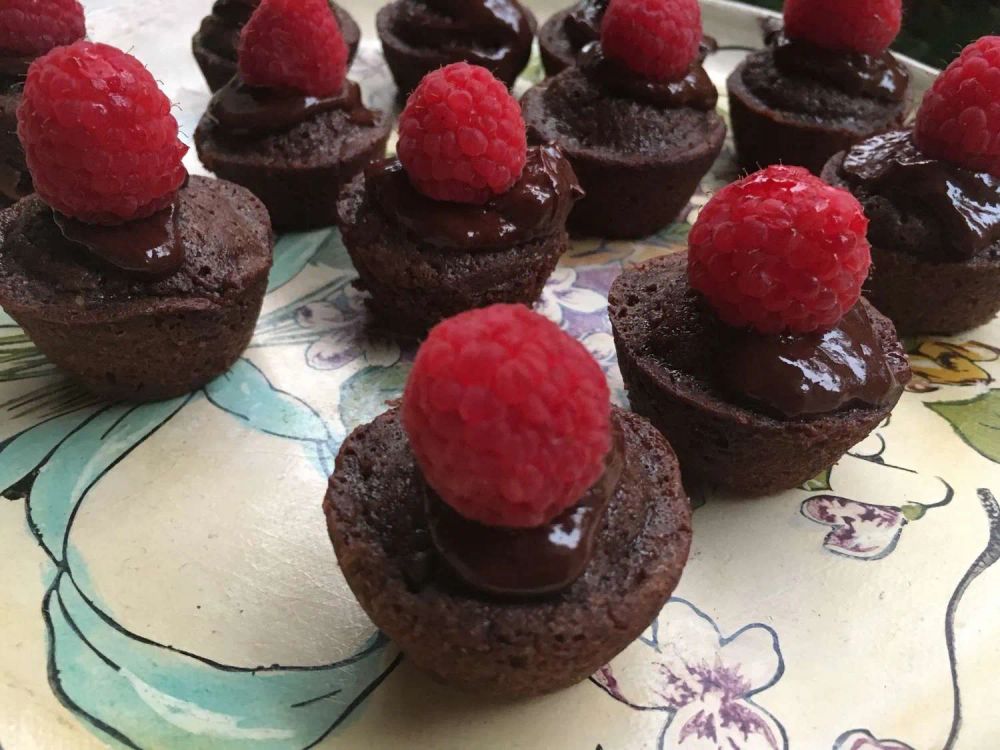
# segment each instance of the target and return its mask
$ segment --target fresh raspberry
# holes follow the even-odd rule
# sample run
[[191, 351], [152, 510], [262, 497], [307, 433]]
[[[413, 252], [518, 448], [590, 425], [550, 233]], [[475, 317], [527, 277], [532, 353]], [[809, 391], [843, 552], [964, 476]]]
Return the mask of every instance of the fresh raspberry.
[[178, 125], [171, 112], [171, 103], [158, 87], [151, 73], [135, 58], [111, 46], [82, 41], [66, 47], [58, 47], [31, 64], [18, 111], [18, 131], [37, 193], [54, 209], [83, 221], [101, 224], [116, 224], [150, 215], [170, 204], [188, 175], [181, 161], [188, 148], [178, 140]]
[[485, 68], [462, 62], [446, 66], [427, 75], [412, 93], [400, 118], [397, 154], [415, 188], [432, 199], [464, 203], [481, 204], [511, 188], [520, 177], [526, 161], [526, 129], [519, 104], [504, 85]]
[[784, 21], [786, 34], [791, 38], [810, 42], [820, 47], [837, 51], [851, 51], [873, 55], [881, 54], [888, 48], [900, 31], [902, 19], [902, 0], [801, 0], [784, 0]]
[[327, 0], [262, 0], [241, 33], [238, 60], [240, 77], [251, 86], [292, 89], [317, 97], [335, 95], [342, 89], [347, 70], [348, 50], [336, 19]]
[[86, 32], [83, 8], [77, 0], [4, 0], [0, 5], [0, 55], [33, 58], [46, 53], [55, 47], [70, 44], [83, 38]]
[[583, 346], [550, 321], [523, 306], [500, 304], [456, 315], [433, 328], [418, 353], [403, 396], [403, 423], [425, 479], [440, 497], [464, 517], [489, 525], [509, 527], [535, 527], [547, 522], [572, 505], [601, 477], [610, 444], [610, 392], [600, 367]]
[[918, 146], [927, 155], [954, 163], [968, 169], [1000, 176], [1000, 36], [986, 36], [971, 44], [938, 76], [931, 89], [926, 93], [916, 118], [915, 139]]
[[658, 81], [674, 81], [683, 78], [696, 58], [703, 35], [700, 10], [697, 0], [611, 0], [603, 19], [601, 30], [601, 43], [606, 57], [619, 61], [631, 70], [647, 78]]
[[799, 333], [830, 329], [857, 303], [871, 263], [870, 247], [866, 237], [868, 222], [857, 199], [845, 190], [832, 187], [800, 167], [771, 166], [721, 189], [702, 210], [689, 236], [688, 274], [690, 286], [703, 294], [724, 322], [736, 326], [750, 326], [764, 333], [792, 332]]

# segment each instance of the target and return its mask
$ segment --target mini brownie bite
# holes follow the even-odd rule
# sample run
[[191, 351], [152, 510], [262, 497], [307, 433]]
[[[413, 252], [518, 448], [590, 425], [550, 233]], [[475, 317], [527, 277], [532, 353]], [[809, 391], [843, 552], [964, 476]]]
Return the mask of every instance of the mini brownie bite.
[[21, 91], [31, 62], [55, 47], [70, 44], [83, 38], [86, 32], [83, 8], [77, 0], [6, 0], [0, 4], [0, 209], [33, 192], [33, 188], [21, 144], [17, 135], [17, 109], [21, 100]]
[[326, 0], [262, 0], [241, 33], [238, 75], [215, 94], [193, 137], [202, 163], [215, 174], [250, 189], [265, 204], [276, 229], [303, 230], [336, 224], [339, 190], [370, 162], [383, 156], [392, 125], [387, 114], [364, 107], [359, 85], [346, 79], [347, 49], [337, 21]]
[[395, 0], [382, 6], [376, 16], [377, 33], [381, 41], [384, 54], [402, 97], [406, 97], [421, 81], [425, 75], [445, 65], [462, 61], [484, 67], [510, 88], [529, 61], [536, 24], [533, 14], [515, 0]]
[[264, 295], [271, 261], [271, 234], [266, 210], [248, 191], [229, 183], [188, 175], [180, 160], [188, 148], [180, 143], [170, 103], [140, 61], [108, 45], [81, 42], [55, 49], [30, 66], [18, 115], [19, 131], [37, 193], [0, 212], [0, 305], [15, 319], [43, 353], [94, 392], [110, 399], [143, 401], [174, 397], [195, 389], [227, 370], [250, 341]]
[[873, 271], [866, 285], [866, 296], [892, 320], [901, 334], [955, 333], [989, 322], [1000, 309], [1000, 110], [1000, 36], [975, 41], [943, 72], [925, 96], [917, 116], [915, 130], [898, 130], [875, 136], [832, 158], [822, 174], [828, 182], [846, 187], [860, 200], [870, 220], [868, 235], [872, 245]]
[[571, 165], [557, 146], [528, 147], [520, 108], [505, 86], [484, 68], [458, 62], [429, 74], [411, 95], [399, 123], [398, 158], [373, 164], [344, 190], [339, 208], [344, 242], [359, 276], [358, 287], [368, 292], [367, 304], [382, 324], [402, 334], [422, 334], [435, 323], [459, 312], [500, 302], [534, 303], [569, 243], [565, 227], [567, 216], [581, 192]]
[[400, 407], [355, 430], [342, 446], [323, 506], [341, 571], [367, 614], [416, 665], [452, 686], [505, 697], [531, 696], [565, 688], [588, 678], [642, 633], [676, 588], [690, 549], [691, 515], [675, 455], [663, 437], [643, 418], [610, 406], [606, 377], [584, 347], [548, 320], [520, 305], [499, 305], [458, 315], [433, 329], [418, 353]]
[[601, 41], [588, 45], [577, 65], [533, 87], [523, 97], [522, 104], [530, 142], [558, 144], [568, 156], [586, 194], [568, 219], [572, 234], [618, 238], [646, 237], [677, 219], [722, 149], [727, 128], [715, 110], [718, 95], [702, 65], [700, 10], [696, 0], [611, 0], [601, 24]]
[[[193, 54], [212, 92], [217, 91], [227, 84], [237, 73], [238, 48], [241, 32], [261, 0], [215, 0], [211, 13], [203, 19], [199, 29], [192, 39]], [[348, 49], [348, 66], [354, 58], [360, 41], [361, 33], [356, 21], [342, 8], [331, 0], [330, 4]]]
[[784, 23], [765, 22], [766, 49], [751, 54], [732, 73], [727, 82], [734, 139], [740, 163], [748, 172], [775, 163], [803, 166], [818, 175], [830, 156], [876, 133], [902, 126], [908, 110], [908, 70], [887, 50], [901, 27], [901, 0], [785, 0]]
[[827, 185], [803, 168], [772, 166], [724, 188], [703, 208], [691, 232], [689, 253], [665, 256], [627, 269], [611, 286], [609, 308], [619, 362], [632, 407], [660, 429], [679, 453], [686, 481], [695, 480], [747, 495], [762, 495], [796, 487], [830, 465], [880, 424], [894, 407], [911, 372], [891, 322], [859, 296], [870, 265], [866, 219], [857, 201], [846, 191]]

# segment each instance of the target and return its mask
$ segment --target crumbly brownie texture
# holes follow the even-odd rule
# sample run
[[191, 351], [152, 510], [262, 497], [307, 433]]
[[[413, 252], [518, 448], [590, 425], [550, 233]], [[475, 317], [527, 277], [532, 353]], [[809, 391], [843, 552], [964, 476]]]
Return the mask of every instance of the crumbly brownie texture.
[[1000, 242], [995, 243], [971, 259], [949, 262], [938, 260], [946, 231], [938, 217], [921, 208], [849, 185], [840, 173], [845, 153], [839, 153], [829, 161], [822, 174], [823, 179], [832, 184], [850, 190], [861, 203], [870, 220], [869, 237], [872, 247], [872, 273], [865, 287], [865, 295], [876, 307], [892, 320], [901, 335], [959, 332], [990, 322], [1000, 308]]
[[571, 68], [530, 89], [521, 100], [530, 143], [556, 142], [565, 150], [587, 195], [573, 207], [568, 226], [574, 235], [631, 238], [646, 237], [676, 219], [721, 151], [727, 127], [716, 112], [689, 108], [667, 109], [607, 94], [576, 68]]
[[266, 210], [256, 198], [239, 186], [194, 176], [179, 194], [179, 227], [185, 250], [185, 262], [179, 271], [161, 280], [143, 280], [99, 261], [81, 247], [66, 240], [54, 222], [51, 209], [36, 196], [29, 197], [0, 213], [0, 304], [20, 324], [43, 353], [94, 392], [107, 398], [138, 401], [168, 398], [194, 390], [229, 368], [248, 344], [261, 306], [271, 263], [272, 238]]
[[[228, 41], [220, 47], [211, 44], [212, 37], [237, 40], [242, 24], [235, 26], [214, 14], [210, 14], [203, 19], [199, 30], [192, 39], [192, 52], [212, 92], [216, 92], [232, 79], [237, 71], [237, 55], [235, 45]], [[331, 3], [348, 50], [348, 62], [353, 61], [359, 45], [361, 33], [359, 26], [347, 12], [334, 3]]]
[[419, 336], [439, 321], [463, 311], [502, 302], [532, 305], [540, 296], [545, 283], [554, 270], [559, 259], [569, 248], [569, 238], [564, 230], [512, 247], [495, 250], [465, 251], [433, 247], [412, 236], [392, 217], [386, 216], [375, 200], [367, 195], [363, 173], [355, 178], [342, 194], [339, 210], [344, 241], [359, 276], [358, 286], [369, 293], [367, 304], [382, 325], [396, 332]]
[[805, 77], [788, 76], [776, 67], [772, 50], [767, 49], [752, 54], [734, 70], [727, 81], [734, 138], [742, 168], [750, 172], [777, 163], [803, 166], [818, 175], [830, 156], [853, 145], [866, 137], [900, 126], [905, 119], [908, 101], [890, 102], [863, 96], [850, 96], [836, 88]]
[[391, 120], [384, 112], [376, 111], [374, 125], [352, 123], [349, 113], [343, 110], [333, 110], [318, 114], [286, 131], [257, 137], [227, 136], [209, 115], [203, 117], [195, 133], [195, 141], [199, 157], [206, 168], [222, 178], [246, 187], [262, 200], [269, 210], [274, 228], [299, 230], [323, 227], [337, 223], [337, 200], [340, 189], [373, 160], [382, 157], [391, 129]]
[[564, 592], [538, 600], [496, 600], [468, 590], [436, 559], [416, 485], [420, 476], [396, 409], [355, 431], [342, 446], [323, 506], [342, 572], [367, 614], [417, 665], [450, 685], [507, 697], [522, 697], [555, 691], [585, 680], [641, 634], [675, 589], [688, 555], [691, 535], [690, 505], [682, 487], [677, 461], [668, 443], [645, 420], [616, 408], [614, 413], [625, 434], [625, 469], [599, 532], [594, 555], [583, 575]]
[[[854, 406], [829, 414], [791, 419], [771, 415], [727, 391], [720, 371], [726, 367], [724, 326], [687, 284], [685, 253], [679, 253], [632, 266], [615, 281], [609, 293], [609, 310], [620, 366], [633, 410], [648, 418], [670, 440], [681, 460], [686, 479], [717, 485], [743, 495], [764, 495], [798, 486], [834, 463], [843, 453], [866, 436], [888, 416], [894, 404], [882, 407]], [[890, 320], [863, 301], [886, 353], [887, 361], [901, 384], [909, 381], [910, 368]]]

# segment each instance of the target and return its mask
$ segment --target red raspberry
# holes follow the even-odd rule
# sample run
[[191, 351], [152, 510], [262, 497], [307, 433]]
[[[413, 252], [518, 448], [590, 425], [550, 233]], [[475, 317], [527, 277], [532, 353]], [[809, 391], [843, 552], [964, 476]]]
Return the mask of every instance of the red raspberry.
[[851, 51], [876, 55], [883, 53], [889, 47], [900, 31], [902, 19], [902, 0], [801, 0], [785, 0], [784, 9], [785, 31], [790, 38], [806, 41], [823, 48], [838, 51]]
[[415, 188], [432, 199], [464, 203], [481, 204], [511, 188], [520, 177], [526, 161], [526, 129], [519, 104], [504, 85], [485, 68], [462, 62], [452, 64], [428, 74], [411, 94], [399, 121], [398, 156]]
[[645, 77], [658, 81], [674, 81], [683, 78], [696, 58], [703, 35], [700, 10], [697, 0], [611, 0], [603, 19], [601, 30], [601, 42], [605, 55], [622, 63], [631, 70]]
[[600, 367], [583, 346], [550, 321], [523, 306], [500, 304], [456, 315], [433, 328], [418, 353], [403, 397], [403, 422], [424, 477], [441, 498], [466, 518], [493, 526], [530, 527], [542, 525], [573, 504], [601, 477], [610, 444], [610, 392]]
[[346, 76], [348, 53], [340, 28], [327, 0], [262, 0], [241, 33], [238, 58], [240, 77], [251, 86], [293, 89], [317, 97], [336, 95], [341, 90]]
[[47, 52], [55, 47], [70, 44], [83, 38], [86, 33], [83, 7], [77, 0], [3, 0], [0, 4], [0, 56], [10, 56], [34, 58]]
[[1000, 36], [986, 36], [971, 44], [938, 77], [930, 90], [926, 93], [916, 118], [915, 139], [918, 146], [928, 155], [951, 162], [974, 171], [987, 172], [1000, 177]]
[[58, 47], [31, 64], [18, 113], [18, 131], [37, 193], [54, 209], [79, 220], [100, 224], [116, 224], [150, 215], [170, 204], [188, 175], [181, 161], [188, 148], [178, 140], [178, 125], [171, 112], [171, 105], [150, 73], [137, 59], [111, 46], [82, 41], [66, 47]]
[[868, 222], [857, 199], [847, 191], [832, 187], [800, 167], [771, 166], [721, 189], [702, 210], [689, 236], [688, 274], [691, 287], [703, 294], [724, 322], [736, 326], [750, 326], [763, 333], [808, 332], [831, 328], [857, 303], [871, 263], [870, 247], [866, 237]]

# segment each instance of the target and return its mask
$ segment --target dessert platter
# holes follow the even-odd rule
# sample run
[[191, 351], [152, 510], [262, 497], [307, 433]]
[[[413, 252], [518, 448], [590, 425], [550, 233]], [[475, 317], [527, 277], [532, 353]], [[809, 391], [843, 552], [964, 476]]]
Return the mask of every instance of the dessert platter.
[[0, 750], [30, 748], [642, 748], [696, 750], [978, 750], [1000, 746], [995, 698], [1000, 657], [1000, 294], [1000, 37], [982, 36], [939, 72], [889, 51], [901, 25], [902, 0], [786, 0], [781, 16], [723, 0], [170, 0], [6, 0], [0, 9]]

